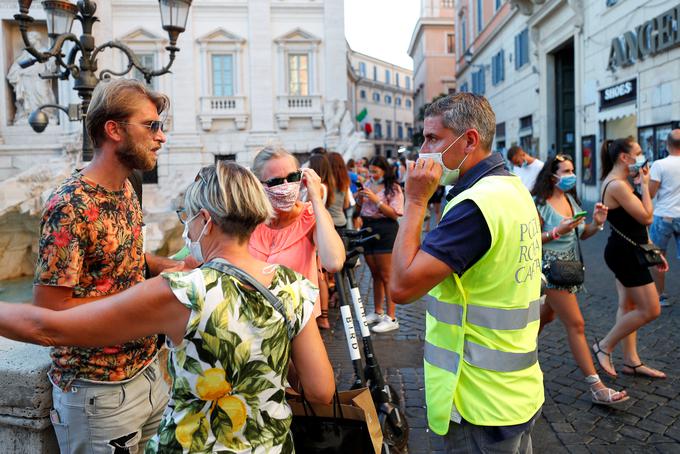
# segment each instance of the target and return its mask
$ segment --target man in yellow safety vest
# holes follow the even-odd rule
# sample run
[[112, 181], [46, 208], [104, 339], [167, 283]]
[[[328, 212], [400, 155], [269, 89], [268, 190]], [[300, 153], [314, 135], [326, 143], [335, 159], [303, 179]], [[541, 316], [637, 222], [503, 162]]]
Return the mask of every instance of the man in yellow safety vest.
[[[519, 179], [505, 170], [502, 157], [491, 150], [495, 129], [495, 115], [485, 97], [467, 93], [461, 93], [436, 100], [425, 110], [424, 141], [418, 161], [409, 164], [405, 190], [406, 205], [393, 252], [390, 286], [392, 298], [398, 303], [409, 303], [429, 292], [424, 353], [425, 384], [428, 422], [431, 429], [444, 437], [448, 452], [531, 452], [531, 432], [544, 400], [542, 373], [537, 361], [537, 338], [539, 323], [541, 260], [540, 222], [532, 198]], [[454, 186], [447, 195], [447, 204], [439, 225], [420, 242], [422, 224], [428, 201], [439, 184]]]

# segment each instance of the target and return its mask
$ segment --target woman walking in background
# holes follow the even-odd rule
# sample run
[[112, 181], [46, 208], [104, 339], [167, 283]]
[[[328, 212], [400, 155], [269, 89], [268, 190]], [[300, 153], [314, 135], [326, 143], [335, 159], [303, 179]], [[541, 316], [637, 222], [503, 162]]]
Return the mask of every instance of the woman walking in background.
[[341, 155], [336, 152], [332, 152], [327, 155], [330, 166], [332, 176], [335, 184], [334, 193], [334, 201], [327, 207], [331, 215], [336, 229], [344, 229], [347, 225], [347, 220], [344, 212], [350, 207], [350, 178], [347, 168]]
[[[542, 225], [543, 267], [554, 265], [556, 261], [581, 261], [580, 242], [577, 237], [584, 240], [598, 233], [602, 228], [607, 216], [607, 207], [600, 203], [596, 204], [592, 224], [584, 224], [585, 216], [574, 217], [577, 213], [582, 212], [575, 188], [576, 182], [573, 163], [569, 155], [557, 155], [547, 162], [539, 174], [533, 190], [533, 194]], [[583, 285], [561, 286], [550, 281], [550, 272], [548, 278], [545, 304], [541, 305], [540, 318], [540, 331], [557, 316], [565, 326], [571, 352], [590, 389], [593, 403], [605, 405], [613, 405], [629, 400], [625, 391], [618, 392], [605, 386], [596, 372], [585, 335], [583, 318], [575, 294], [582, 289]]]
[[[624, 360], [623, 374], [642, 375], [653, 378], [665, 378], [666, 374], [644, 364], [638, 355], [636, 331], [657, 318], [660, 313], [659, 297], [648, 267], [639, 264], [635, 252], [636, 246], [630, 243], [645, 244], [649, 242], [647, 227], [653, 221], [653, 207], [649, 189], [649, 169], [639, 144], [631, 138], [604, 141], [601, 152], [603, 188], [602, 201], [609, 209], [608, 219], [612, 230], [604, 252], [605, 262], [615, 275], [619, 306], [615, 324], [604, 338], [593, 343], [593, 350], [602, 369], [613, 377], [617, 375], [611, 360], [611, 353], [618, 343], [622, 342]], [[636, 177], [640, 183], [640, 192], [636, 191], [629, 181], [629, 177]], [[668, 266], [664, 258], [664, 264], [657, 267], [661, 273], [667, 271]]]
[[[373, 233], [380, 234], [380, 239], [370, 241], [364, 245], [364, 254], [373, 279], [374, 313], [367, 315], [368, 324], [378, 323], [371, 329], [379, 333], [395, 330], [399, 328], [399, 324], [396, 318], [396, 306], [390, 297], [389, 290], [389, 278], [391, 270], [392, 250], [398, 229], [397, 218], [403, 215], [404, 196], [401, 188], [397, 181], [393, 166], [388, 163], [383, 156], [375, 156], [369, 164], [370, 179], [358, 193], [357, 210], [360, 214], [361, 223], [362, 227], [370, 227]], [[383, 313], [385, 302], [387, 307], [387, 314]]]

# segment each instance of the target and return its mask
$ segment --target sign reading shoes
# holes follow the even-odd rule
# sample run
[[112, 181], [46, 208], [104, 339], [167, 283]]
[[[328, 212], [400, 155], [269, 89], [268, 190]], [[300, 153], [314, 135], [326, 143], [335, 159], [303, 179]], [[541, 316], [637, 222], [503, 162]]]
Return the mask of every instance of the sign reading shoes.
[[625, 81], [613, 86], [600, 90], [600, 110], [627, 102], [636, 100], [637, 94], [636, 86], [637, 82], [636, 78], [631, 80]]
[[608, 69], [613, 72], [619, 67], [625, 67], [630, 66], [646, 58], [669, 50], [680, 45], [680, 29], [678, 25], [680, 18], [680, 5], [679, 5], [638, 26], [633, 30], [625, 32], [622, 36], [616, 37], [611, 42], [608, 64]]

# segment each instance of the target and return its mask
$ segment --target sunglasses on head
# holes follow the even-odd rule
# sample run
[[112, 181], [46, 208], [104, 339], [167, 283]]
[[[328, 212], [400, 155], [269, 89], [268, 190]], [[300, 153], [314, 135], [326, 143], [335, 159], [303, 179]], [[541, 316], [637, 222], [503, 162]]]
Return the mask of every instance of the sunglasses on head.
[[145, 127], [147, 128], [154, 134], [158, 133], [159, 131], [166, 132], [166, 128], [164, 122], [159, 120], [143, 123], [120, 122], [120, 124], [129, 125], [135, 125]]
[[571, 162], [572, 160], [571, 156], [562, 154], [558, 154], [555, 156], [555, 160], [560, 162], [569, 161]]
[[285, 182], [291, 183], [300, 181], [302, 177], [302, 171], [298, 170], [289, 174], [285, 177], [272, 178], [268, 180], [262, 182], [265, 186], [270, 187], [281, 185]]

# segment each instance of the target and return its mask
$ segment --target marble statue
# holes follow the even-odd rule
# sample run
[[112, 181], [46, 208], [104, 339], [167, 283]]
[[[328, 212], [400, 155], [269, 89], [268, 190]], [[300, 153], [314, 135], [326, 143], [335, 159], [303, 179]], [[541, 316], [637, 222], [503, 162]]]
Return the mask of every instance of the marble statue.
[[[21, 68], [20, 62], [33, 58], [25, 49], [15, 59], [8, 72], [7, 79], [14, 89], [16, 111], [14, 117], [14, 124], [26, 124], [29, 116], [33, 111], [42, 105], [56, 103], [55, 96], [52, 86], [52, 80], [40, 79], [40, 74], [53, 74], [57, 66], [52, 60], [42, 63], [36, 63], [26, 68]], [[28, 32], [29, 40], [37, 49], [41, 49], [45, 46], [43, 36], [36, 31]], [[56, 119], [55, 109], [45, 109], [45, 112], [52, 121]]]

